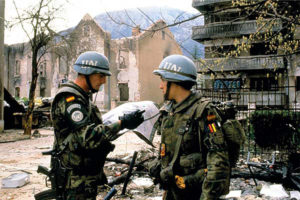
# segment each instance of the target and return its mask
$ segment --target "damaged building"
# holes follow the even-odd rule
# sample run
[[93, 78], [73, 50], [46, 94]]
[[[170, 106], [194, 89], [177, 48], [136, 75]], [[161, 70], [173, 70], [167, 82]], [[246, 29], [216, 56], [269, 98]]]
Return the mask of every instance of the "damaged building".
[[[193, 7], [204, 14], [204, 25], [193, 27], [192, 38], [205, 45], [205, 59], [197, 61], [198, 71], [203, 74], [199, 83], [201, 88], [211, 89], [202, 92], [214, 92], [215, 97], [220, 96], [226, 96], [223, 92], [227, 89], [231, 93], [231, 97], [236, 99], [236, 103], [242, 108], [246, 108], [249, 106], [252, 108], [268, 106], [269, 107], [300, 108], [299, 104], [300, 94], [300, 74], [299, 55], [288, 55], [283, 53], [281, 49], [274, 49], [270, 43], [264, 39], [266, 35], [286, 34], [287, 24], [279, 17], [275, 19], [271, 16], [267, 16], [263, 19], [257, 20], [258, 14], [254, 12], [250, 14], [243, 9], [238, 7], [234, 7], [231, 0], [193, 0]], [[297, 14], [299, 6], [299, 1], [278, 1], [279, 6], [286, 7], [288, 3], [287, 12]], [[259, 34], [263, 37], [260, 39], [254, 39], [249, 46], [246, 41]], [[293, 40], [299, 40], [299, 31], [296, 31]], [[238, 45], [245, 45], [245, 47], [238, 49]], [[226, 52], [234, 52], [234, 54], [226, 54]]]
[[[172, 54], [182, 54], [180, 47], [169, 29], [165, 28], [166, 24], [163, 20], [159, 20], [143, 31], [137, 26], [132, 29], [132, 36], [119, 39], [111, 39], [111, 34], [102, 29], [99, 25], [90, 15], [86, 14], [76, 27], [71, 28], [60, 33], [65, 39], [57, 37], [51, 42], [51, 47], [47, 53], [43, 56], [39, 66], [39, 74], [36, 92], [36, 97], [53, 97], [58, 89], [59, 85], [76, 77], [76, 73], [73, 69], [73, 64], [78, 56], [85, 51], [96, 51], [103, 54], [109, 59], [110, 65], [110, 69], [113, 75], [107, 79], [107, 83], [102, 90], [95, 95], [96, 103], [99, 108], [105, 110], [113, 108], [125, 102], [132, 101], [136, 101], [151, 100], [157, 103], [161, 103], [163, 99], [159, 87], [159, 78], [152, 75], [152, 71], [157, 68], [161, 60], [165, 57]], [[5, 56], [4, 85], [11, 94], [16, 97], [28, 97], [29, 89], [31, 78], [31, 56], [30, 45], [27, 43], [5, 46]]]

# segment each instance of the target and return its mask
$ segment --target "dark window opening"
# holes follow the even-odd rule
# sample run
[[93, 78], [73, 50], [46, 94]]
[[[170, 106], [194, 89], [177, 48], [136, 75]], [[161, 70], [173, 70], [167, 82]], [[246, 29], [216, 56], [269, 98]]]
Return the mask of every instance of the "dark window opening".
[[90, 26], [89, 25], [85, 25], [83, 28], [83, 32], [84, 36], [89, 37], [90, 35]]
[[126, 67], [125, 57], [121, 56], [120, 57], [120, 62], [119, 60], [120, 63], [119, 68], [121, 69], [125, 69]]
[[225, 57], [224, 53], [228, 53], [232, 51], [236, 51], [236, 47], [233, 45], [228, 45], [224, 46], [217, 46], [209, 47], [205, 47], [205, 52], [206, 58], [218, 58]]
[[257, 55], [265, 55], [276, 54], [278, 53], [274, 50], [270, 50], [269, 45], [265, 43], [255, 43], [257, 44], [252, 44], [252, 47], [250, 49], [250, 55], [254, 56]]
[[128, 83], [119, 83], [120, 100], [121, 101], [128, 101], [129, 99], [129, 92]]
[[121, 50], [120, 48], [118, 57], [119, 63], [119, 69], [123, 69], [127, 68], [127, 65], [129, 61], [128, 62], [129, 58], [128, 59], [129, 55], [129, 52], [125, 50]]
[[46, 63], [42, 63], [41, 65], [40, 63], [39, 69], [40, 67], [39, 72], [40, 77], [46, 77]]
[[226, 22], [234, 20], [239, 17], [240, 17], [240, 13], [238, 12], [224, 12], [222, 13], [207, 15], [204, 17], [205, 23], [205, 24], [221, 22]]
[[17, 87], [15, 89], [15, 97], [18, 98], [20, 97], [20, 89], [21, 88]]
[[67, 63], [65, 59], [62, 57], [60, 56], [56, 59], [58, 59], [57, 62], [59, 69], [59, 73], [64, 74], [68, 73], [67, 72]]
[[162, 40], [165, 40], [165, 31], [162, 31]]
[[41, 88], [40, 91], [40, 97], [45, 97], [45, 88]]
[[253, 91], [277, 91], [278, 89], [278, 81], [273, 77], [269, 77], [271, 78], [251, 78], [250, 81], [250, 90]]
[[296, 79], [296, 90], [299, 91], [300, 91], [300, 76], [297, 76]]
[[15, 75], [20, 75], [20, 62], [18, 59], [16, 62], [15, 71]]

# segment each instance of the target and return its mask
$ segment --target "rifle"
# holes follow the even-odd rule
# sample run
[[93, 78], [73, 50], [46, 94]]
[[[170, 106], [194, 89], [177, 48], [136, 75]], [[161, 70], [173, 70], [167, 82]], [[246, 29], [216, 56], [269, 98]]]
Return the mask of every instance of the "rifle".
[[51, 155], [51, 164], [52, 166], [50, 170], [46, 167], [42, 166], [39, 165], [37, 171], [39, 173], [41, 173], [47, 176], [46, 181], [46, 187], [47, 185], [47, 180], [50, 180], [51, 184], [51, 189], [46, 190], [36, 194], [34, 196], [36, 200], [47, 200], [51, 199], [62, 200], [64, 199], [63, 193], [65, 188], [66, 180], [68, 169], [67, 169], [62, 166], [60, 161], [58, 157], [59, 153], [55, 150], [50, 150], [52, 151], [42, 152], [43, 155]]

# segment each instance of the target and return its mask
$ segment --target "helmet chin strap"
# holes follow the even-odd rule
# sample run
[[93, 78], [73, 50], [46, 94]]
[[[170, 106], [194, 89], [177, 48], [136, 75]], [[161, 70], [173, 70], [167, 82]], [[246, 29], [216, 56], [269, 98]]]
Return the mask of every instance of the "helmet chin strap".
[[169, 95], [170, 87], [171, 84], [168, 80], [167, 85], [167, 89], [165, 94], [164, 95], [164, 100], [166, 101], [167, 100], [171, 100], [169, 99]]
[[85, 75], [85, 77], [87, 84], [88, 85], [91, 92], [94, 93], [98, 92], [98, 90], [95, 90], [92, 86], [90, 80], [89, 75]]

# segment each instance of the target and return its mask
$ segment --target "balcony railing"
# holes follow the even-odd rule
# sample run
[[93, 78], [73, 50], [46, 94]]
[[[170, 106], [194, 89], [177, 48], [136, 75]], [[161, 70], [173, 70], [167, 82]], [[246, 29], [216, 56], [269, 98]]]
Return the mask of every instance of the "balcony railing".
[[[230, 3], [233, 1], [231, 0], [193, 0], [192, 5], [192, 6], [200, 11], [204, 11], [212, 9], [215, 5], [215, 4], [226, 3]], [[278, 0], [281, 1], [283, 1], [296, 2], [300, 0]]]
[[220, 71], [233, 71], [238, 70], [236, 71], [249, 70], [271, 69], [276, 69], [285, 68], [286, 63], [285, 65], [284, 59], [283, 57], [259, 56], [261, 57], [253, 56], [249, 56], [249, 57], [227, 58], [229, 59], [223, 58], [203, 59], [200, 61], [196, 61], [197, 70], [200, 72], [204, 72], [207, 71], [207, 67], [217, 72]]
[[207, 6], [210, 6], [212, 8], [214, 5], [215, 4], [229, 2], [231, 3], [231, 0], [193, 0], [192, 6], [200, 11], [204, 11], [208, 9], [209, 7]]
[[247, 35], [255, 33], [259, 31], [261, 33], [272, 31], [274, 32], [279, 31], [282, 29], [282, 22], [279, 20], [266, 20], [261, 23], [258, 24], [255, 20], [251, 20], [251, 21], [230, 22], [209, 24], [201, 26], [196, 26], [192, 28], [193, 32], [192, 35], [192, 39], [200, 41], [218, 38], [237, 37], [239, 37], [243, 35]]

